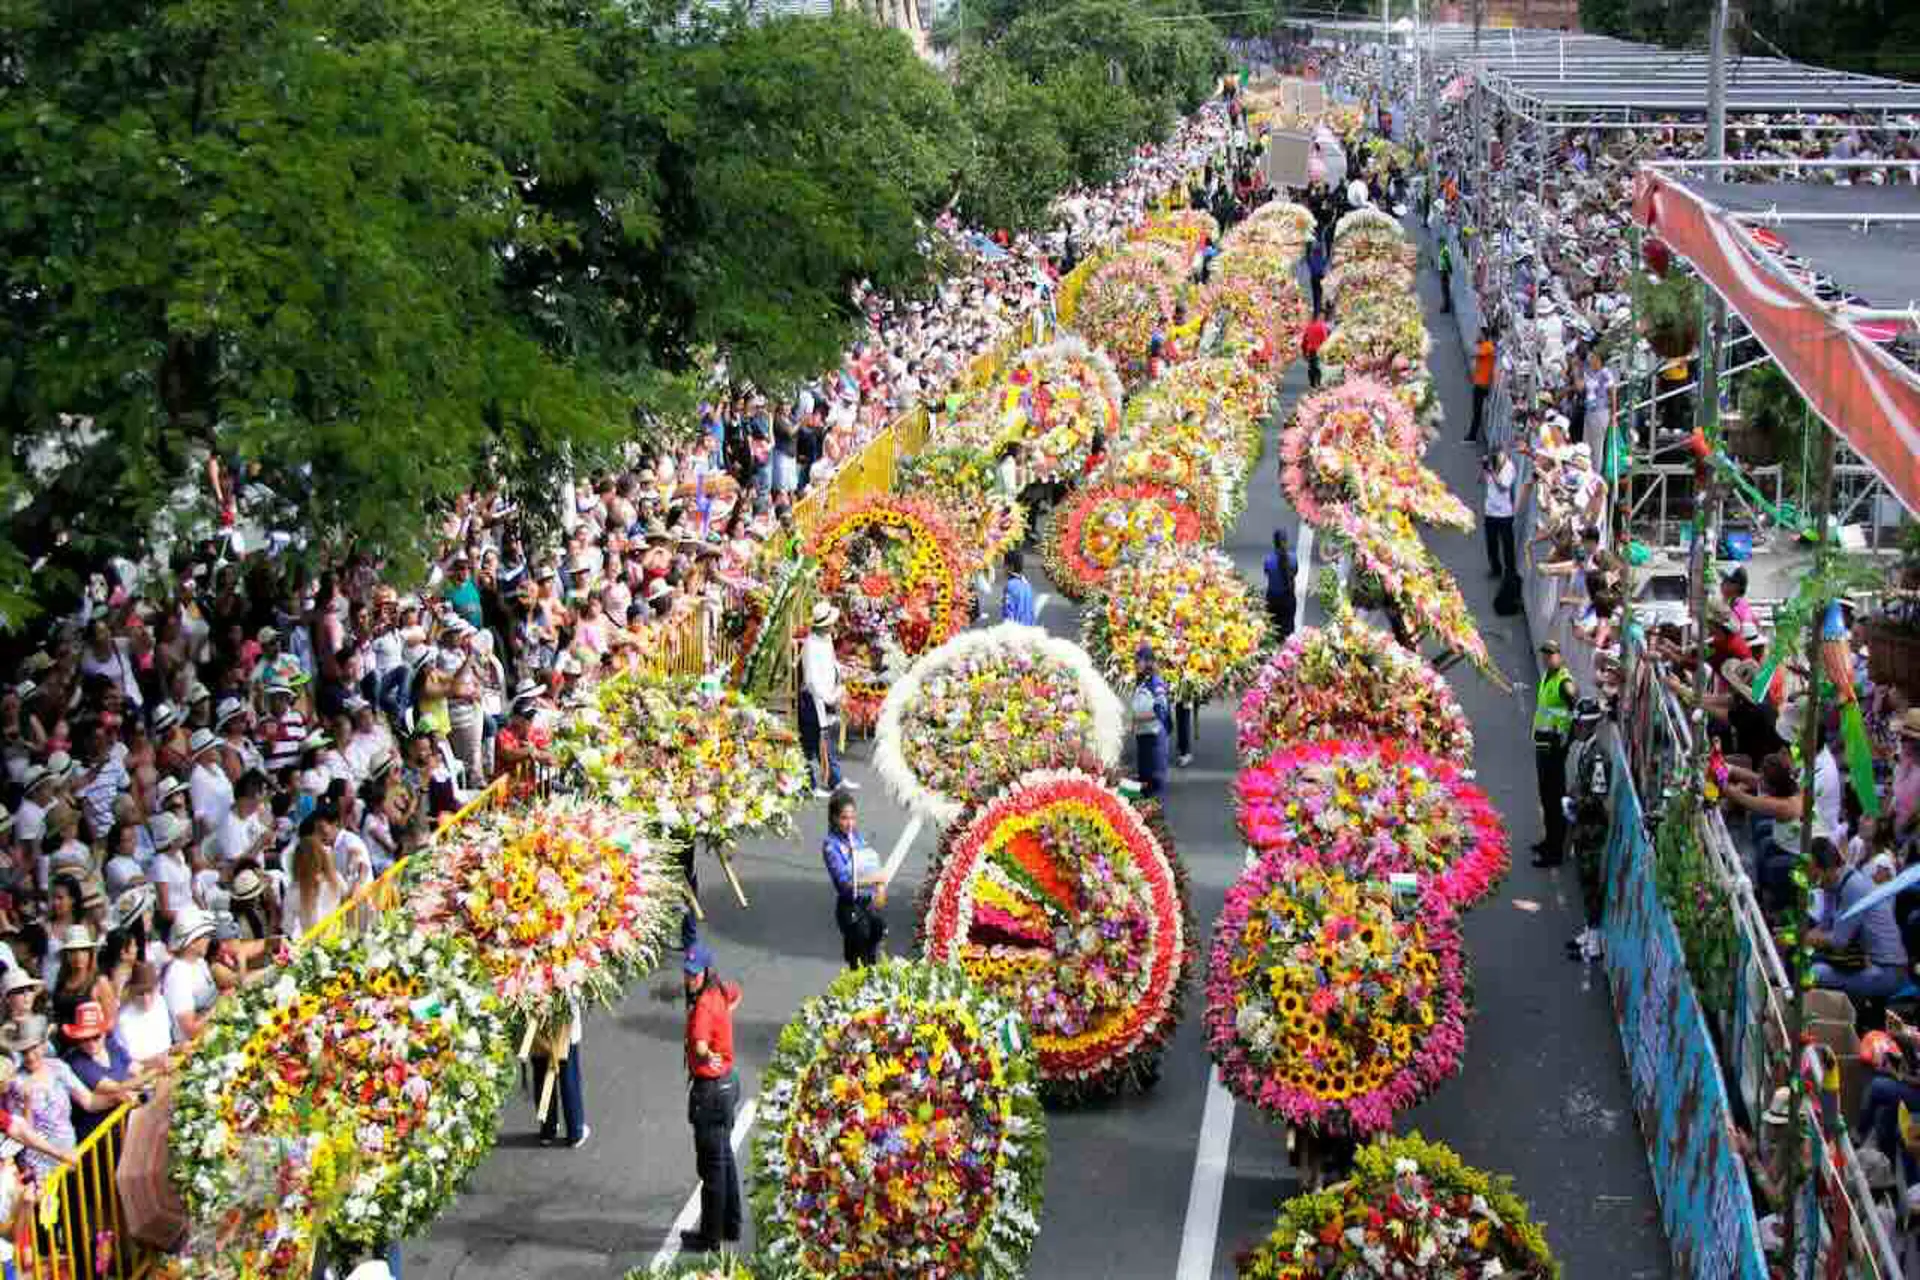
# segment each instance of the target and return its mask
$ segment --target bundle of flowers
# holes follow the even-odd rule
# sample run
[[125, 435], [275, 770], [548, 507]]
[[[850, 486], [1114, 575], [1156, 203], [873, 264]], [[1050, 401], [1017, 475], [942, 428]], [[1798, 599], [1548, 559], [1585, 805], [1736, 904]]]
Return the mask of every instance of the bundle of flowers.
[[1325, 628], [1298, 629], [1264, 667], [1241, 701], [1236, 718], [1239, 753], [1244, 764], [1255, 765], [1276, 749], [1307, 740], [1375, 737], [1397, 741], [1469, 769], [1473, 762], [1473, 740], [1470, 724], [1449, 683], [1426, 662], [1398, 645], [1389, 634], [1361, 621], [1351, 608], [1339, 608]]
[[1368, 738], [1308, 742], [1281, 748], [1237, 775], [1235, 789], [1241, 830], [1256, 853], [1319, 863], [1362, 878], [1385, 879], [1396, 873], [1412, 873], [1459, 910], [1483, 900], [1507, 871], [1509, 855], [1505, 825], [1483, 791], [1455, 764], [1389, 739]]
[[1308, 304], [1297, 285], [1288, 280], [1269, 287], [1243, 276], [1225, 276], [1200, 291], [1195, 309], [1206, 322], [1218, 318], [1222, 327], [1219, 341], [1223, 349], [1247, 360], [1259, 360], [1281, 369], [1297, 355], [1300, 337], [1309, 318]]
[[1363, 1137], [1379, 1132], [1460, 1068], [1466, 1032], [1465, 968], [1453, 910], [1438, 897], [1396, 894], [1386, 882], [1356, 879], [1343, 871], [1297, 860], [1264, 856], [1231, 887], [1216, 926], [1210, 961], [1205, 1019], [1208, 1048], [1230, 1093], [1275, 1119], [1329, 1135]]
[[1111, 572], [1101, 594], [1089, 606], [1082, 619], [1087, 648], [1109, 679], [1123, 689], [1132, 689], [1138, 678], [1136, 655], [1142, 645], [1151, 646], [1158, 670], [1176, 701], [1199, 703], [1238, 685], [1252, 673], [1267, 635], [1266, 615], [1227, 555], [1213, 548], [1192, 546], [1123, 563]]
[[1026, 512], [1017, 495], [1002, 492], [993, 455], [977, 449], [962, 446], [925, 449], [898, 462], [895, 491], [928, 500], [951, 514], [957, 532], [967, 543], [971, 560], [984, 564], [996, 562], [1006, 551], [1019, 544], [1026, 530]]
[[1359, 1148], [1351, 1177], [1325, 1190], [1298, 1195], [1285, 1202], [1273, 1234], [1239, 1263], [1240, 1280], [1314, 1280], [1321, 1277], [1508, 1277], [1512, 1280], [1557, 1280], [1562, 1272], [1538, 1226], [1530, 1221], [1527, 1206], [1513, 1192], [1509, 1181], [1466, 1166], [1450, 1148], [1425, 1141], [1416, 1133]]
[[920, 499], [882, 494], [863, 498], [829, 513], [814, 533], [807, 552], [820, 563], [819, 595], [840, 610], [833, 636], [845, 690], [842, 711], [851, 725], [864, 728], [875, 721], [888, 687], [903, 674], [913, 658], [944, 643], [968, 624], [971, 612], [970, 563], [948, 512]]
[[1294, 280], [1303, 249], [1290, 242], [1272, 238], [1250, 237], [1236, 242], [1230, 239], [1215, 259], [1209, 275], [1218, 280], [1244, 279], [1270, 289], [1280, 289]]
[[1072, 766], [1088, 760], [1101, 769], [1118, 761], [1126, 732], [1125, 709], [1080, 646], [1032, 627], [1008, 622], [992, 628], [965, 632], [920, 659], [889, 692], [877, 728], [874, 764], [895, 795], [910, 808], [945, 825], [1029, 770]]
[[1303, 520], [1320, 528], [1333, 523], [1332, 508], [1350, 505], [1365, 510], [1400, 510], [1424, 521], [1468, 531], [1475, 526], [1472, 512], [1440, 478], [1417, 462], [1417, 432], [1403, 403], [1389, 390], [1370, 379], [1358, 379], [1305, 398], [1281, 441], [1281, 480], [1283, 490]]
[[1146, 381], [1152, 339], [1157, 331], [1163, 335], [1173, 322], [1175, 304], [1173, 279], [1154, 262], [1139, 254], [1121, 254], [1100, 267], [1084, 287], [1074, 319], [1077, 330], [1108, 355], [1118, 370], [1124, 387], [1131, 389]]
[[681, 872], [676, 862], [648, 842], [636, 817], [616, 808], [576, 798], [556, 798], [521, 807], [485, 811], [463, 823], [434, 846], [408, 892], [407, 911], [421, 928], [470, 945], [492, 979], [499, 1002], [519, 1023], [543, 1031], [565, 1023], [583, 998], [611, 1004], [630, 982], [652, 970], [679, 921]]
[[1300, 204], [1283, 200], [1274, 200], [1257, 208], [1236, 227], [1232, 234], [1242, 239], [1263, 236], [1292, 242], [1302, 249], [1315, 235], [1316, 221], [1311, 210]]
[[1051, 517], [1044, 545], [1049, 578], [1062, 594], [1077, 601], [1102, 587], [1115, 566], [1152, 553], [1208, 540], [1218, 535], [1218, 529], [1198, 511], [1193, 494], [1170, 484], [1153, 480], [1109, 481], [1079, 487]]
[[163, 1257], [152, 1274], [164, 1280], [308, 1280], [324, 1224], [343, 1199], [356, 1167], [357, 1137], [349, 1126], [318, 1127], [323, 1117], [314, 1115], [306, 1132], [254, 1136], [235, 1144], [228, 1193], [232, 1198], [210, 1215], [193, 1223], [183, 1250]]
[[1161, 483], [1179, 492], [1208, 527], [1221, 530], [1236, 519], [1243, 501], [1249, 468], [1234, 448], [1213, 445], [1214, 434], [1206, 431], [1204, 414], [1195, 410], [1190, 422], [1175, 421], [1168, 432], [1126, 430], [1126, 435], [1109, 447], [1092, 482]]
[[787, 1273], [770, 1265], [760, 1265], [733, 1255], [721, 1254], [678, 1259], [664, 1267], [636, 1268], [627, 1272], [623, 1280], [779, 1280]]
[[1351, 210], [1336, 221], [1334, 231], [1336, 252], [1344, 242], [1357, 236], [1405, 242], [1405, 233], [1398, 220], [1383, 210], [1371, 205]]
[[220, 1002], [194, 1053], [184, 1060], [173, 1098], [170, 1170], [195, 1220], [208, 1221], [236, 1201], [244, 1165], [237, 1153], [250, 1140], [290, 1138], [316, 1130], [316, 1112], [352, 1129], [358, 1173], [324, 1226], [333, 1238], [364, 1249], [416, 1235], [450, 1202], [457, 1186], [493, 1145], [496, 1113], [513, 1078], [507, 1020], [487, 975], [465, 947], [388, 915], [365, 934], [336, 934], [290, 955], [273, 981], [236, 988]]
[[752, 1189], [754, 1223], [769, 1259], [809, 1280], [1020, 1280], [1038, 1229], [1045, 1160], [1045, 1133], [1035, 1065], [1019, 1010], [978, 986], [956, 967], [892, 962], [842, 973], [824, 995], [808, 1001], [783, 1031], [762, 1077]]
[[752, 830], [784, 832], [807, 789], [807, 766], [791, 727], [734, 691], [716, 689], [688, 677], [622, 674], [599, 684], [590, 701], [562, 723], [556, 735], [556, 751], [563, 764], [580, 769], [590, 790], [639, 815], [643, 822], [680, 840], [703, 839], [724, 844]]
[[1249, 463], [1260, 452], [1264, 419], [1273, 394], [1270, 376], [1235, 359], [1207, 358], [1185, 362], [1170, 369], [1128, 404], [1127, 420], [1121, 434], [1122, 440], [1154, 442], [1183, 429], [1201, 429], [1211, 447], [1231, 450], [1240, 462]]
[[955, 438], [993, 456], [1011, 442], [1023, 446], [1022, 469], [1033, 480], [1048, 482], [1077, 479], [1089, 457], [1096, 434], [1111, 435], [1120, 422], [1125, 389], [1110, 359], [1078, 337], [1069, 335], [1047, 345], [1025, 349], [1010, 360], [974, 407], [955, 426]]
[[1183, 875], [1163, 828], [1157, 833], [1126, 798], [1097, 778], [1080, 771], [1032, 772], [968, 815], [947, 839], [921, 913], [923, 952], [930, 963], [959, 965], [975, 980], [1021, 1009], [1035, 1042], [1041, 1079], [1050, 1098], [1066, 1101], [1157, 1080], [1159, 1058], [1178, 1020], [1185, 981], [1197, 961]]
[[1132, 232], [1131, 240], [1171, 245], [1182, 252], [1191, 261], [1207, 243], [1218, 240], [1220, 232], [1218, 221], [1210, 214], [1200, 210], [1183, 209], [1170, 212], [1152, 214]]
[[1365, 600], [1377, 595], [1396, 599], [1413, 631], [1429, 633], [1448, 650], [1462, 654], [1483, 670], [1490, 669], [1490, 659], [1484, 641], [1452, 575], [1425, 546], [1405, 512], [1394, 510], [1362, 512], [1350, 507], [1333, 508], [1330, 529], [1342, 541], [1352, 557], [1354, 599]]
[[1411, 168], [1412, 160], [1407, 149], [1385, 138], [1376, 136], [1367, 140], [1363, 147], [1365, 159], [1364, 168], [1365, 174], [1384, 183], [1393, 171], [1397, 169], [1403, 173]]
[[1409, 296], [1390, 300], [1374, 299], [1361, 306], [1342, 309], [1321, 355], [1324, 363], [1343, 367], [1349, 375], [1369, 375], [1394, 383], [1422, 372], [1431, 344], [1416, 299]]
[[1397, 261], [1375, 258], [1360, 258], [1343, 262], [1328, 271], [1324, 284], [1326, 295], [1344, 306], [1364, 305], [1371, 300], [1397, 301], [1411, 296], [1414, 291], [1414, 275], [1411, 269]]
[[1334, 266], [1353, 265], [1362, 262], [1384, 263], [1412, 273], [1417, 263], [1417, 250], [1396, 232], [1391, 234], [1368, 226], [1355, 231], [1342, 240], [1336, 242], [1333, 253]]

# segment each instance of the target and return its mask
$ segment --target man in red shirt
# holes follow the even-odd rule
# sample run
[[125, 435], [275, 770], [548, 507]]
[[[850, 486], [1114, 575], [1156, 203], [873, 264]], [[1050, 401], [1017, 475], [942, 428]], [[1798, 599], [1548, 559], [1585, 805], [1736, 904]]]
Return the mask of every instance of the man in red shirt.
[[739, 1081], [735, 1068], [732, 1015], [742, 998], [741, 988], [712, 975], [712, 950], [697, 942], [687, 951], [683, 966], [689, 1008], [686, 1029], [686, 1060], [690, 1078], [688, 1117], [693, 1128], [697, 1170], [701, 1181], [701, 1215], [697, 1229], [682, 1232], [682, 1248], [695, 1253], [713, 1252], [721, 1242], [737, 1243], [742, 1231], [742, 1204], [738, 1171], [730, 1141], [739, 1095]]
[[1310, 322], [1302, 333], [1301, 350], [1307, 361], [1310, 388], [1318, 390], [1321, 385], [1321, 371], [1319, 352], [1329, 338], [1329, 328], [1326, 322], [1324, 307], [1315, 310]]

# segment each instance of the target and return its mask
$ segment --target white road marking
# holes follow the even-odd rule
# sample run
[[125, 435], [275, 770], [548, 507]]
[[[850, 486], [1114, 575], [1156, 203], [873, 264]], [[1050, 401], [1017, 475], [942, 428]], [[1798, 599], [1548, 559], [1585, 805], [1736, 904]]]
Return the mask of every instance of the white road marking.
[[1208, 1280], [1212, 1273], [1234, 1113], [1234, 1101], [1222, 1084], [1217, 1066], [1210, 1073], [1175, 1280]]
[[883, 884], [890, 884], [894, 876], [923, 827], [923, 817], [916, 814], [911, 819], [898, 838], [895, 846], [882, 870], [881, 879]]
[[[696, 1229], [700, 1213], [700, 1188], [697, 1184], [688, 1201], [674, 1221], [666, 1240], [649, 1264], [649, 1271], [655, 1273], [664, 1271], [679, 1256], [681, 1232]], [[730, 1138], [730, 1144], [737, 1157], [746, 1135], [750, 1129], [757, 1112], [757, 1098], [748, 1100], [737, 1114]]]
[[1034, 616], [1036, 625], [1052, 597], [1051, 592], [1043, 592], [1037, 596], [1034, 606]]
[[1315, 531], [1312, 525], [1302, 524], [1298, 535], [1296, 589], [1296, 606], [1295, 629], [1303, 627], [1311, 580], [1311, 557]]

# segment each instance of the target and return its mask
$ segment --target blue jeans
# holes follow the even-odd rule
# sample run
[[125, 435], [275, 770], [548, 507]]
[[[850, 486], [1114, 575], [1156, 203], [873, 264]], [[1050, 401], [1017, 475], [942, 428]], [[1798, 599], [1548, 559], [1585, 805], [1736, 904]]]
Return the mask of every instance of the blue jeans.
[[[558, 1098], [542, 1122], [541, 1136], [549, 1140], [556, 1136], [559, 1121], [564, 1115], [567, 1142], [574, 1143], [582, 1137], [585, 1124], [583, 1091], [581, 1073], [581, 1046], [575, 1043], [561, 1063], [556, 1082]], [[546, 1075], [550, 1069], [550, 1059], [536, 1054], [532, 1059], [534, 1096], [537, 1103], [545, 1084]]]
[[1903, 1102], [1912, 1114], [1920, 1115], [1920, 1086], [1884, 1076], [1876, 1076], [1868, 1084], [1854, 1129], [1861, 1142], [1870, 1141], [1891, 1159], [1898, 1157], [1906, 1161], [1911, 1181], [1915, 1165], [1898, 1138], [1898, 1109]]
[[1855, 999], [1884, 1000], [1898, 992], [1908, 979], [1904, 968], [1871, 964], [1857, 971], [1842, 971], [1824, 962], [1816, 962], [1813, 967], [1814, 984], [1818, 987], [1840, 991]]
[[1136, 767], [1142, 787], [1143, 797], [1152, 798], [1160, 795], [1166, 784], [1168, 772], [1168, 758], [1166, 734], [1162, 732], [1153, 734], [1137, 734], [1135, 738], [1136, 748]]

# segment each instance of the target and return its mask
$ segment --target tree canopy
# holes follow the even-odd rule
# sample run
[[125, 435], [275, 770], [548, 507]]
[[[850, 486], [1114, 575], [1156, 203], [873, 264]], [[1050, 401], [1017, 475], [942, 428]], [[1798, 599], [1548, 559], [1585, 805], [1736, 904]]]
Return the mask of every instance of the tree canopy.
[[[1910, 79], [1920, 72], [1920, 9], [1906, 0], [1852, 0], [1845, 4], [1811, 5], [1801, 0], [1746, 0], [1734, 6], [1733, 48], [1760, 55], [1784, 56], [1816, 66]], [[1703, 45], [1714, 8], [1713, 0], [1580, 0], [1582, 28], [1592, 32], [1664, 45]]]

